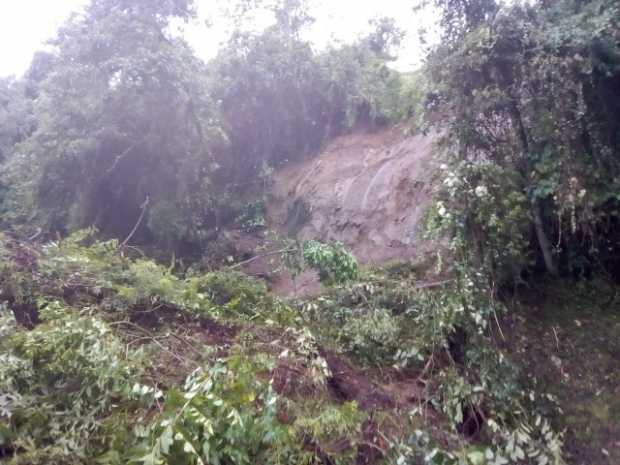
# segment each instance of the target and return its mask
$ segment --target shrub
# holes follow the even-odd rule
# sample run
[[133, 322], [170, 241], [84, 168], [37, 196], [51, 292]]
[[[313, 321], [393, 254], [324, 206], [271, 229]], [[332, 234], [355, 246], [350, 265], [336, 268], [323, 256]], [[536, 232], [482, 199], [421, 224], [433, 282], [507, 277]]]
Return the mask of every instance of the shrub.
[[[85, 463], [86, 457], [94, 454], [103, 447], [101, 433], [102, 419], [116, 408], [123, 399], [127, 400], [130, 392], [131, 368], [122, 358], [122, 346], [103, 321], [90, 315], [80, 317], [57, 302], [49, 302], [42, 314], [43, 323], [31, 331], [14, 330], [0, 341], [0, 417], [4, 426], [0, 426], [0, 448], [14, 451], [13, 463], [43, 464], [52, 463]], [[0, 329], [10, 324], [4, 316], [0, 321]]]
[[381, 309], [372, 309], [358, 313], [354, 313], [341, 329], [339, 333], [339, 343], [349, 352], [366, 362], [379, 365], [383, 362], [392, 360], [401, 343], [400, 337], [400, 326], [397, 318], [393, 316], [389, 310]]
[[160, 301], [166, 302], [172, 304], [181, 304], [182, 300], [182, 281], [165, 268], [150, 260], [142, 259], [129, 264], [124, 277], [115, 288], [120, 298], [126, 301], [127, 305], [134, 305], [140, 303], [154, 303]]
[[278, 423], [276, 410], [278, 399], [268, 382], [261, 381], [259, 373], [264, 372], [264, 367], [255, 364], [247, 357], [233, 356], [225, 362], [220, 362], [209, 368], [196, 370], [187, 380], [183, 392], [172, 390], [166, 394], [166, 415], [151, 430], [148, 438], [134, 455], [132, 462], [148, 465], [161, 464], [171, 465], [179, 463], [196, 464], [219, 463], [226, 464], [249, 465], [256, 463], [256, 459], [274, 443], [287, 434], [285, 429]]
[[173, 244], [179, 241], [183, 238], [185, 230], [184, 223], [184, 219], [177, 205], [173, 202], [162, 200], [151, 206], [148, 215], [148, 219], [147, 226], [155, 238], [160, 243], [164, 243]]
[[301, 444], [312, 446], [306, 451], [300, 451], [300, 456], [297, 463], [315, 463], [318, 449], [328, 457], [330, 462], [339, 465], [352, 464], [357, 457], [358, 445], [361, 440], [362, 425], [367, 415], [358, 409], [357, 402], [345, 402], [341, 405], [313, 406], [313, 412], [299, 417], [293, 422], [292, 428], [295, 439]]
[[249, 317], [256, 317], [262, 305], [268, 298], [266, 286], [260, 281], [249, 277], [243, 273], [231, 271], [219, 271], [187, 279], [187, 288], [185, 296], [186, 302], [190, 302], [194, 298], [206, 300], [212, 304], [211, 310], [224, 315], [235, 315]]
[[303, 260], [311, 267], [318, 271], [321, 282], [328, 284], [338, 284], [355, 279], [358, 275], [358, 265], [354, 256], [343, 247], [341, 243], [325, 244], [317, 241], [311, 240], [304, 243], [302, 247]]

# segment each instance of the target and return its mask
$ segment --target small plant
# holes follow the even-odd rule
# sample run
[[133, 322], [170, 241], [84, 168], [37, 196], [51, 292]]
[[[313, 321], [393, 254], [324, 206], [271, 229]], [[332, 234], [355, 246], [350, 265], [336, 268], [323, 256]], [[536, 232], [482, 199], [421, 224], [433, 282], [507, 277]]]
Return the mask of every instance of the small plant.
[[287, 430], [277, 422], [277, 396], [268, 383], [261, 381], [259, 373], [264, 372], [265, 367], [257, 366], [247, 357], [234, 355], [226, 361], [222, 361], [207, 369], [198, 369], [187, 379], [183, 392], [172, 390], [166, 394], [166, 415], [151, 431], [140, 449], [131, 462], [149, 465], [161, 464], [170, 465], [181, 463], [205, 465], [220, 463], [224, 464], [251, 465], [273, 443], [286, 437]]
[[318, 271], [321, 282], [330, 285], [343, 283], [357, 278], [358, 274], [358, 265], [354, 256], [339, 243], [325, 244], [317, 241], [311, 240], [304, 243], [302, 247], [302, 253], [305, 263]]
[[204, 311], [225, 317], [234, 317], [251, 319], [256, 318], [269, 311], [272, 303], [276, 306], [274, 298], [267, 293], [267, 289], [263, 282], [252, 278], [242, 273], [233, 271], [218, 271], [199, 276], [191, 277], [184, 281], [184, 305], [194, 310]]
[[240, 214], [237, 216], [236, 221], [245, 231], [250, 232], [258, 231], [266, 225], [266, 209], [264, 201], [262, 199], [247, 203], [241, 210]]
[[[294, 437], [302, 444], [308, 444], [310, 450], [301, 455], [316, 460], [316, 449], [321, 450], [323, 454], [329, 457], [331, 463], [338, 465], [347, 465], [355, 462], [363, 423], [367, 416], [364, 412], [360, 411], [356, 402], [346, 402], [338, 406], [330, 405], [324, 406], [318, 414], [304, 416], [300, 416], [293, 424]], [[300, 463], [309, 463], [303, 461]]]
[[375, 309], [354, 314], [344, 325], [339, 332], [339, 341], [346, 351], [353, 354], [367, 363], [376, 364], [392, 359], [396, 353], [401, 342], [400, 337], [400, 326], [398, 320], [386, 309]]
[[327, 380], [332, 374], [326, 361], [319, 351], [319, 344], [308, 328], [301, 329], [287, 328], [285, 333], [285, 337], [290, 337], [293, 339], [291, 348], [287, 348], [280, 354], [279, 359], [291, 364], [299, 362], [308, 374], [311, 383], [321, 386], [325, 385]]
[[139, 303], [156, 304], [160, 301], [171, 303], [181, 303], [182, 281], [165, 268], [150, 260], [139, 260], [130, 263], [125, 273], [126, 279], [115, 286], [119, 298], [125, 300], [128, 305], [135, 305]]

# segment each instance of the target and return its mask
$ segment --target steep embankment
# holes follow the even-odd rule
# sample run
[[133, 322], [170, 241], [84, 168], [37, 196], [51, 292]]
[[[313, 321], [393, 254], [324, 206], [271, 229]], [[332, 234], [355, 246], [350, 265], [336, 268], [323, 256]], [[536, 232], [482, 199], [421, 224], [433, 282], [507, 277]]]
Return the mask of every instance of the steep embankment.
[[362, 263], [382, 264], [397, 259], [411, 259], [432, 252], [433, 246], [422, 238], [422, 221], [424, 213], [430, 202], [433, 173], [432, 145], [435, 138], [426, 135], [406, 136], [402, 128], [391, 128], [374, 133], [358, 133], [338, 138], [331, 142], [319, 156], [303, 162], [289, 165], [276, 173], [275, 180], [268, 212], [271, 227], [288, 235], [303, 239], [338, 240], [348, 246]]
[[[426, 262], [428, 258], [436, 254], [437, 245], [423, 238], [423, 217], [430, 204], [435, 167], [432, 154], [433, 136], [421, 135], [407, 136], [401, 126], [370, 133], [355, 133], [337, 138], [330, 142], [322, 153], [308, 160], [289, 164], [276, 172], [267, 205], [267, 229], [281, 236], [304, 240], [339, 241], [346, 245], [362, 264], [385, 265], [392, 262]], [[305, 272], [294, 281], [278, 265], [278, 260], [270, 256], [252, 261], [242, 270], [256, 276], [270, 276], [270, 289], [283, 296], [317, 294], [321, 289], [314, 272]], [[266, 244], [262, 240], [242, 234], [234, 239], [237, 248], [250, 254], [262, 241], [265, 250], [278, 249], [278, 243]]]

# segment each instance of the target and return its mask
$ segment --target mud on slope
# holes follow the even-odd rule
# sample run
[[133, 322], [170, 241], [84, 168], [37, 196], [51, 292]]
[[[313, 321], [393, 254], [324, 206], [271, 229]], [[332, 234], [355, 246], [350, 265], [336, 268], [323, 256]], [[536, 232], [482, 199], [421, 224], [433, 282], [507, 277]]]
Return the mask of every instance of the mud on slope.
[[372, 133], [357, 133], [337, 138], [329, 144], [323, 153], [312, 159], [286, 166], [275, 174], [274, 185], [268, 208], [268, 215], [271, 228], [301, 239], [338, 240], [348, 246], [362, 263], [382, 264], [394, 260], [409, 259], [431, 253], [434, 247], [422, 238], [422, 220], [425, 211], [430, 204], [434, 165], [432, 157], [433, 137], [424, 135], [406, 136], [401, 126]]

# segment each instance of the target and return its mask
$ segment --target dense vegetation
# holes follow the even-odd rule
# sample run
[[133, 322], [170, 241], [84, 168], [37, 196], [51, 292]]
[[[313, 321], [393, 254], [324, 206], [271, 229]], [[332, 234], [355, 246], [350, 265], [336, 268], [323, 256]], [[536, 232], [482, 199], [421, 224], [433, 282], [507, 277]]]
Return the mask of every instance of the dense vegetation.
[[167, 33], [171, 21], [187, 20], [194, 14], [189, 1], [166, 2], [98, 0], [65, 24], [54, 41], [55, 53], [38, 55], [23, 80], [2, 83], [2, 108], [11, 124], [3, 125], [0, 211], [4, 227], [42, 229], [46, 235], [66, 232], [93, 225], [109, 236], [127, 235], [138, 217], [145, 199], [149, 198], [148, 216], [139, 232], [142, 241], [155, 240], [162, 243], [202, 245], [239, 213], [244, 191], [255, 192], [275, 165], [303, 156], [320, 147], [325, 140], [360, 122], [367, 124], [397, 118], [400, 78], [386, 66], [389, 49], [400, 37], [390, 20], [378, 21], [376, 32], [354, 45], [317, 53], [298, 34], [306, 19], [300, 6], [287, 2], [273, 6], [277, 24], [259, 33], [236, 32], [212, 62], [203, 64], [184, 41]]
[[[0, 80], [0, 367], [0, 461], [12, 464], [372, 464], [381, 463], [441, 465], [607, 463], [620, 462], [617, 387], [619, 382], [617, 286], [620, 279], [620, 6], [615, 0], [561, 0], [504, 4], [489, 0], [437, 0], [432, 4], [441, 14], [442, 37], [418, 72], [404, 75], [387, 66], [403, 34], [390, 19], [375, 20], [373, 32], [353, 43], [317, 52], [301, 33], [311, 19], [304, 1], [241, 2], [239, 26], [213, 60], [204, 64], [170, 26], [195, 15], [191, 0], [92, 0], [84, 12], [69, 19], [54, 38], [52, 51], [37, 53], [23, 78]], [[267, 252], [294, 276], [306, 268], [314, 269], [324, 288], [319, 296], [291, 300], [275, 297], [262, 281], [239, 272], [239, 257], [224, 250], [223, 231], [235, 228], [265, 238], [265, 201], [274, 168], [315, 154], [329, 140], [348, 131], [368, 131], [394, 124], [438, 134], [436, 203], [428, 215], [427, 233], [437, 238], [439, 282], [424, 282], [428, 264], [398, 264], [381, 269], [361, 267], [343, 245], [276, 237], [278, 249]], [[576, 394], [562, 388], [585, 351], [593, 366], [571, 386], [578, 392], [597, 391], [593, 409], [575, 410]], [[275, 22], [263, 31], [251, 32], [242, 27], [246, 7], [271, 10]], [[607, 421], [603, 427], [578, 430], [569, 422], [573, 415]], [[597, 330], [596, 349], [579, 329], [584, 323]], [[563, 308], [563, 327], [541, 296]], [[543, 324], [533, 312], [540, 304], [551, 323]], [[558, 369], [560, 383], [542, 367]]]
[[618, 185], [620, 170], [620, 128], [617, 117], [620, 99], [620, 49], [618, 43], [620, 11], [616, 1], [562, 1], [500, 8], [492, 2], [472, 2], [469, 9], [459, 8], [471, 2], [441, 2], [447, 23], [444, 41], [429, 59], [429, 72], [438, 85], [431, 101], [435, 109], [445, 114], [446, 148], [449, 153], [442, 210], [456, 217], [448, 219], [475, 253], [467, 259], [500, 279], [519, 274], [523, 270], [543, 270], [550, 274], [590, 274], [592, 270], [618, 276]]

